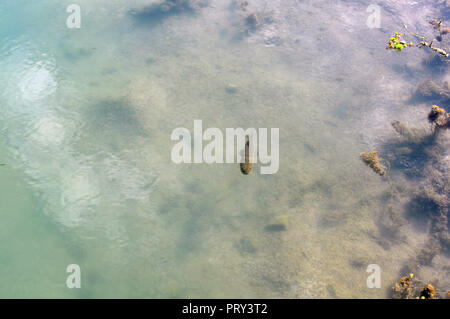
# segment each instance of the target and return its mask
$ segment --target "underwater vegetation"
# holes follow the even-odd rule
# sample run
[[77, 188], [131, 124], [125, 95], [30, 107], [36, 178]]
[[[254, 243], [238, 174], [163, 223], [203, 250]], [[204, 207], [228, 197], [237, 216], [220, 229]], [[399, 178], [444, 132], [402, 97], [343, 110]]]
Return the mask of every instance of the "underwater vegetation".
[[[415, 179], [417, 186], [408, 189], [402, 196], [407, 200], [405, 216], [398, 217], [400, 228], [402, 219], [410, 220], [414, 219], [427, 220], [430, 224], [430, 229], [427, 241], [416, 255], [411, 257], [403, 268], [403, 272], [419, 272], [419, 265], [428, 265], [432, 263], [434, 257], [440, 253], [448, 250], [450, 246], [450, 240], [448, 232], [448, 214], [450, 206], [450, 180], [445, 159], [448, 141], [441, 127], [434, 124], [438, 128], [428, 133], [419, 129], [411, 128], [398, 121], [394, 121], [393, 128], [404, 137], [404, 142], [391, 141], [386, 144], [387, 149], [392, 149], [393, 154], [389, 156], [395, 165], [398, 161], [404, 162], [404, 167], [418, 167], [410, 176]], [[431, 109], [428, 120], [434, 123], [439, 122], [446, 113], [442, 108], [434, 105]], [[400, 285], [397, 289], [400, 296], [405, 295], [411, 297], [408, 287]], [[412, 172], [402, 168], [398, 173]], [[411, 150], [410, 152], [399, 151], [405, 147]], [[392, 194], [393, 200], [398, 200], [397, 194]], [[406, 290], [401, 292], [399, 287]], [[419, 295], [414, 291], [413, 296]], [[392, 166], [395, 171], [397, 166]], [[394, 187], [398, 183], [393, 183]]]
[[440, 83], [429, 78], [428, 78], [418, 84], [415, 91], [413, 98], [419, 98], [425, 100], [431, 100], [442, 103], [448, 103], [450, 100], [450, 88], [448, 82]]
[[[386, 155], [392, 165], [391, 169], [395, 179], [386, 179], [391, 187], [388, 214], [381, 219], [382, 226], [387, 225], [387, 229], [393, 239], [401, 233], [400, 229], [404, 222], [414, 220], [429, 225], [427, 240], [417, 252], [407, 260], [402, 268], [400, 273], [410, 273], [410, 275], [402, 278], [392, 286], [392, 297], [404, 299], [430, 299], [446, 297], [448, 293], [439, 293], [435, 283], [426, 283], [414, 277], [413, 273], [420, 272], [423, 266], [431, 265], [435, 256], [449, 252], [450, 246], [448, 211], [450, 211], [450, 175], [448, 169], [448, 137], [446, 130], [450, 124], [450, 117], [446, 110], [450, 97], [450, 88], [448, 82], [440, 82], [436, 79], [426, 78], [417, 87], [411, 97], [411, 102], [418, 101], [433, 104], [427, 116], [427, 120], [431, 125], [431, 130], [415, 127], [411, 127], [406, 123], [396, 120], [391, 121], [392, 128], [398, 133], [400, 137], [385, 142], [381, 149]], [[416, 47], [420, 48], [427, 47], [436, 53], [434, 60], [440, 66], [446, 66], [448, 56], [447, 49], [435, 46], [434, 42], [441, 42], [450, 32], [449, 27], [444, 27], [442, 21], [433, 20], [429, 21], [435, 35], [433, 40], [427, 40], [422, 36], [408, 31], [407, 26], [404, 33], [397, 32], [389, 39], [386, 49], [400, 52], [407, 48]], [[361, 153], [362, 160], [377, 173], [378, 152]], [[401, 175], [414, 179], [415, 183], [412, 187], [402, 184]], [[404, 212], [394, 208], [402, 206], [406, 208]]]
[[363, 151], [360, 155], [363, 162], [367, 164], [374, 172], [382, 176], [386, 175], [386, 167], [380, 164], [380, 160], [378, 156], [378, 151], [372, 151], [367, 153]]
[[448, 59], [444, 58], [443, 57], [439, 55], [433, 54], [423, 59], [422, 64], [424, 68], [425, 69], [421, 72], [428, 71], [429, 71], [435, 74], [442, 74], [447, 72], [447, 69], [449, 65], [448, 63]]
[[432, 107], [428, 116], [429, 121], [434, 124], [436, 128], [443, 128], [448, 129], [450, 126], [450, 114], [445, 111], [444, 109], [436, 105], [432, 105]]
[[[394, 170], [401, 167], [403, 168], [400, 172], [405, 174], [409, 173], [417, 182], [417, 186], [409, 191], [409, 202], [407, 206], [409, 217], [416, 215], [429, 218], [432, 225], [429, 241], [421, 253], [419, 253], [412, 265], [420, 258], [420, 263], [425, 264], [431, 262], [432, 258], [442, 249], [448, 249], [450, 242], [448, 234], [448, 213], [450, 205], [449, 176], [445, 161], [446, 151], [448, 142], [444, 133], [448, 120], [447, 113], [437, 105], [433, 105], [427, 119], [434, 125], [435, 129], [429, 132], [415, 128], [411, 128], [405, 124], [398, 121], [392, 121], [392, 127], [403, 137], [402, 141], [389, 141], [386, 145], [389, 159], [395, 164], [402, 163], [402, 166], [393, 166]], [[409, 167], [418, 167], [413, 171], [404, 168]]]
[[249, 28], [256, 28], [260, 23], [258, 16], [255, 12], [251, 12], [249, 9], [249, 5], [248, 1], [244, 0], [239, 0], [235, 2], [235, 7], [239, 15], [241, 15]]
[[430, 112], [428, 116], [428, 118], [431, 122], [435, 122], [437, 119], [438, 118], [446, 113], [444, 109], [436, 105], [432, 105], [431, 111]]
[[238, 14], [242, 21], [243, 27], [242, 25], [241, 32], [247, 34], [253, 31], [255, 31], [266, 23], [268, 23], [271, 21], [270, 14], [266, 10], [267, 2], [262, 11], [258, 11], [249, 1], [245, 0], [235, 0], [232, 6], [235, 12]]
[[441, 42], [443, 36], [448, 34], [449, 32], [450, 34], [450, 28], [442, 26], [442, 20], [437, 21], [436, 19], [431, 19], [429, 22], [433, 27], [435, 31], [439, 32], [438, 33], [435, 38], [437, 41]]
[[[406, 25], [404, 27], [406, 32], [402, 33], [396, 31], [393, 36], [389, 38], [386, 48], [388, 50], [394, 50], [400, 52], [404, 49], [410, 47], [416, 47], [420, 48], [427, 47], [444, 57], [448, 58], [449, 54], [443, 49], [433, 45], [433, 40], [442, 41], [442, 36], [446, 35], [450, 32], [450, 28], [442, 28], [442, 20], [438, 21], [434, 20], [430, 20], [430, 23], [433, 27], [438, 33], [434, 39], [430, 41], [426, 41], [424, 36], [421, 36], [415, 33], [409, 32]], [[410, 36], [421, 41], [415, 42], [406, 40], [406, 36]]]
[[395, 120], [391, 122], [391, 124], [395, 131], [403, 137], [405, 138], [408, 143], [419, 144], [423, 142], [426, 138], [427, 136], [422, 130], [411, 128], [407, 125], [404, 123]]
[[411, 273], [407, 276], [403, 277], [397, 282], [396, 282], [392, 288], [392, 294], [393, 298], [398, 299], [438, 299], [443, 298], [448, 294], [446, 293], [437, 292], [437, 291], [434, 285], [422, 281], [415, 277], [413, 273]]

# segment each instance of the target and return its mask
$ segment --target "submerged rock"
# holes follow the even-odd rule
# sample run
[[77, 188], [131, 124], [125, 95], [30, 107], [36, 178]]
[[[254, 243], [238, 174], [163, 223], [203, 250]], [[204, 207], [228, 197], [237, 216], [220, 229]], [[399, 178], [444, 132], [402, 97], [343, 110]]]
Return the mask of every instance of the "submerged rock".
[[436, 290], [434, 286], [430, 284], [427, 284], [416, 278], [412, 273], [407, 276], [403, 277], [397, 282], [396, 282], [392, 288], [393, 294], [393, 298], [398, 299], [435, 299], [440, 297], [436, 295]]
[[428, 118], [430, 122], [435, 122], [438, 118], [446, 113], [444, 109], [436, 105], [432, 105], [432, 107], [429, 114], [428, 113]]
[[255, 14], [257, 13], [250, 13], [246, 16], [245, 21], [248, 27], [252, 28], [256, 28], [260, 23], [257, 15]]
[[432, 105], [432, 107], [430, 113], [428, 114], [428, 118], [430, 122], [435, 124], [437, 128], [450, 128], [450, 114], [448, 113], [442, 108], [436, 105]]
[[429, 284], [427, 284], [422, 290], [420, 293], [420, 298], [429, 299], [434, 299], [435, 295], [435, 289], [433, 285]]
[[411, 275], [403, 277], [398, 281], [400, 282], [396, 282], [392, 288], [393, 294], [393, 298], [398, 299], [411, 299], [413, 296], [413, 274], [409, 274]]
[[361, 158], [373, 171], [382, 176], [386, 175], [386, 167], [380, 164], [378, 156], [378, 151], [372, 151], [368, 153], [364, 152], [360, 153]]

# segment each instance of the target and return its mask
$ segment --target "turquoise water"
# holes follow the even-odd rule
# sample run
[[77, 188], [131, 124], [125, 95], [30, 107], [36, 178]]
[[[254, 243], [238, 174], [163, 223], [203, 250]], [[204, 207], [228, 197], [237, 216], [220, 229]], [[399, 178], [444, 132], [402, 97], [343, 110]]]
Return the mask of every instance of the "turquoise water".
[[[55, 298], [387, 298], [392, 284], [410, 268], [425, 280], [439, 279], [439, 290], [448, 289], [448, 255], [444, 244], [429, 264], [420, 263], [416, 257], [433, 236], [430, 218], [409, 216], [411, 189], [428, 181], [408, 177], [401, 167], [392, 166], [389, 181], [376, 175], [359, 160], [359, 152], [379, 149], [382, 156], [392, 151], [391, 140], [399, 137], [389, 124], [395, 118], [425, 130], [429, 128], [426, 118], [429, 106], [426, 102], [408, 103], [411, 92], [424, 75], [447, 80], [447, 67], [429, 70], [422, 62], [431, 54], [417, 50], [398, 55], [384, 49], [386, 40], [405, 23], [421, 32], [427, 32], [427, 19], [439, 15], [441, 7], [431, 0], [417, 5], [404, 1], [381, 1], [381, 29], [369, 29], [366, 24], [368, 1], [249, 1], [249, 10], [257, 12], [261, 25], [250, 29], [234, 1], [214, 0], [193, 10], [182, 10], [169, 14], [149, 14], [149, 0], [81, 1], [81, 29], [66, 28], [66, 8], [72, 1], [42, 0], [38, 2], [3, 0], [0, 4], [0, 162], [7, 165], [0, 167], [0, 298], [32, 297]], [[173, 164], [170, 158], [172, 130], [178, 127], [193, 129], [193, 120], [202, 118], [204, 127], [275, 127], [280, 128], [280, 171], [274, 175], [260, 175], [257, 168], [248, 176], [241, 175], [238, 164]], [[368, 290], [366, 267], [374, 262], [382, 268], [382, 288]], [[66, 288], [66, 266], [77, 263], [81, 269], [81, 289]], [[277, 216], [288, 217], [287, 230], [279, 232], [266, 231], [267, 224]], [[448, 154], [443, 153], [441, 167], [445, 176], [448, 168]], [[448, 146], [448, 134], [440, 142]]]

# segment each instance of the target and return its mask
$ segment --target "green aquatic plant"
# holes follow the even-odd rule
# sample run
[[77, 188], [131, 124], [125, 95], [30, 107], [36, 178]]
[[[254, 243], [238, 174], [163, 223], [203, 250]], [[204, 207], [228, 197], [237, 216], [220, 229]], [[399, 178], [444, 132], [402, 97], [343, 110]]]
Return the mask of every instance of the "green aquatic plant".
[[400, 52], [405, 48], [409, 46], [414, 46], [414, 43], [412, 42], [407, 43], [405, 40], [403, 40], [404, 33], [395, 32], [394, 36], [391, 37], [388, 42], [386, 49], [393, 49]]
[[[426, 41], [424, 36], [421, 36], [415, 33], [408, 32], [406, 24], [404, 27], [406, 32], [395, 32], [393, 36], [389, 38], [386, 48], [388, 50], [392, 49], [399, 52], [408, 47], [419, 47], [417, 48], [428, 47], [433, 51], [447, 58], [450, 56], [444, 49], [437, 47], [433, 44], [434, 40]], [[442, 36], [447, 34], [450, 32], [449, 28], [445, 28], [441, 30], [442, 21], [435, 23], [438, 25], [439, 35], [435, 39], [439, 41], [442, 39]], [[406, 39], [408, 36], [417, 39], [414, 41], [407, 41]], [[431, 20], [429, 24], [433, 24]]]

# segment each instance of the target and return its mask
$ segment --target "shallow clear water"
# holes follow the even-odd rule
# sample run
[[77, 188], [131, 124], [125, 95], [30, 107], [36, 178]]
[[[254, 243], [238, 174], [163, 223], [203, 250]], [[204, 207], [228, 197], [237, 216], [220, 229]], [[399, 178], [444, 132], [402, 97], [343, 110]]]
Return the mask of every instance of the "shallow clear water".
[[[393, 165], [389, 181], [374, 174], [359, 158], [360, 152], [376, 149], [390, 151], [389, 141], [398, 137], [389, 122], [396, 118], [427, 130], [428, 103], [408, 103], [412, 90], [425, 75], [447, 80], [447, 66], [431, 69], [421, 62], [431, 54], [421, 50], [398, 55], [384, 49], [387, 38], [404, 23], [423, 33], [428, 29], [427, 20], [440, 14], [438, 2], [381, 1], [381, 29], [370, 29], [366, 26], [368, 1], [247, 1], [264, 23], [249, 32], [233, 1], [213, 0], [196, 10], [154, 15], [144, 11], [150, 1], [78, 0], [82, 16], [82, 29], [66, 28], [66, 7], [74, 1], [45, 0], [37, 2], [4, 0], [0, 4], [0, 162], [7, 164], [0, 167], [0, 297], [135, 298], [247, 298], [389, 298], [391, 286], [412, 262], [424, 280], [439, 279], [439, 289], [448, 289], [449, 261], [444, 246], [429, 264], [419, 264], [414, 259], [432, 235], [431, 221], [422, 215], [410, 217], [409, 192], [418, 182]], [[193, 120], [202, 118], [204, 128], [251, 127], [280, 128], [280, 170], [275, 175], [261, 175], [256, 168], [248, 177], [241, 174], [238, 164], [174, 164], [170, 159], [172, 130], [178, 127], [193, 129]], [[81, 267], [82, 289], [66, 288], [66, 266], [75, 263]], [[379, 264], [382, 271], [382, 288], [370, 290], [366, 284], [368, 264]], [[266, 231], [266, 226], [275, 216], [288, 216], [287, 231]], [[444, 176], [448, 167], [448, 153], [443, 153]], [[448, 134], [440, 141], [448, 147]]]

